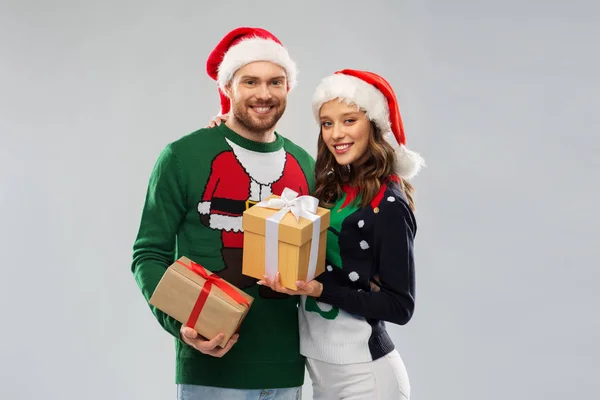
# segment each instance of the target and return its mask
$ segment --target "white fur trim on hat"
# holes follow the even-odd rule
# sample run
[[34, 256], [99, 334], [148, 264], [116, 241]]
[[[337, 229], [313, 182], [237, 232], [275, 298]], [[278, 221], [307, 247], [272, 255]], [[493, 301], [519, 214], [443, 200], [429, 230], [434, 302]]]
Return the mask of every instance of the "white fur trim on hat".
[[419, 153], [409, 150], [405, 145], [400, 145], [394, 149], [396, 156], [396, 173], [400, 176], [406, 179], [411, 179], [417, 175], [421, 169], [425, 164], [424, 160]]
[[349, 104], [354, 104], [366, 112], [368, 119], [372, 121], [384, 132], [390, 131], [389, 110], [386, 97], [378, 90], [373, 86], [362, 80], [353, 76], [340, 74], [334, 74], [323, 79], [314, 93], [312, 103], [314, 116], [318, 122], [320, 120], [319, 116], [320, 110], [323, 104], [337, 98]]
[[384, 139], [389, 143], [394, 150], [397, 158], [396, 173], [406, 179], [410, 179], [417, 175], [421, 168], [425, 166], [424, 160], [420, 154], [410, 150], [404, 145], [400, 145], [396, 139], [395, 135], [390, 131], [383, 133]]
[[282, 67], [286, 72], [288, 85], [290, 90], [295, 86], [297, 77], [297, 70], [296, 65], [289, 55], [286, 49], [275, 41], [256, 37], [244, 39], [227, 51], [218, 69], [218, 85], [222, 90], [231, 81], [236, 71], [245, 65], [253, 62], [262, 61], [268, 61], [276, 64]]

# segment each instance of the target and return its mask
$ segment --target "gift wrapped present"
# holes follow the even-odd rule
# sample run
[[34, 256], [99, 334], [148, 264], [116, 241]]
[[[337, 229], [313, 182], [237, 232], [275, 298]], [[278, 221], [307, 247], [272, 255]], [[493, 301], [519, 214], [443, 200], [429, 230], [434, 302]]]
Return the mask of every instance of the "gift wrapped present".
[[152, 295], [149, 303], [170, 316], [189, 327], [193, 328], [203, 337], [211, 339], [220, 333], [226, 334], [219, 346], [224, 347], [233, 334], [237, 332], [253, 301], [252, 297], [204, 268], [200, 265], [186, 257], [181, 257], [167, 269]]
[[243, 212], [242, 222], [244, 233], [242, 273], [261, 280], [265, 274], [273, 279], [279, 270], [282, 285], [293, 290], [297, 289], [296, 283], [298, 280], [309, 281], [324, 272], [325, 262], [326, 235], [330, 222], [330, 211], [318, 206], [318, 199], [310, 196], [300, 196], [293, 190], [285, 188], [281, 196], [274, 195]]

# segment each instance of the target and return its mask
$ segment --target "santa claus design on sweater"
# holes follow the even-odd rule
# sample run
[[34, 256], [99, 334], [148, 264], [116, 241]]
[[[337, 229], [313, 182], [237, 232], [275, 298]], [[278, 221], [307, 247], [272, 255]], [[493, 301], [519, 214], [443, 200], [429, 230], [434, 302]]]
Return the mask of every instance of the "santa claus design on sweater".
[[242, 255], [243, 239], [242, 214], [245, 210], [273, 194], [280, 195], [284, 188], [288, 187], [301, 194], [309, 194], [308, 184], [298, 161], [283, 148], [273, 152], [258, 152], [246, 149], [226, 139], [231, 149], [220, 153], [212, 161], [210, 174], [201, 200], [198, 205], [198, 212], [203, 223], [211, 228], [222, 232], [222, 252], [225, 268], [217, 273], [221, 277], [239, 288], [246, 288], [256, 284], [257, 279], [242, 275]]

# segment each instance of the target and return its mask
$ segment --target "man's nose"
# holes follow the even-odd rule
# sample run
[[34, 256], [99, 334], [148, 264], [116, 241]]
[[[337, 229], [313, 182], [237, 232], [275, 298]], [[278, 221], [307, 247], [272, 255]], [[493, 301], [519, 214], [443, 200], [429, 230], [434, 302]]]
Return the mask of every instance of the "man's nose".
[[256, 95], [258, 98], [266, 100], [270, 99], [272, 96], [270, 92], [269, 88], [267, 84], [264, 84], [259, 87]]

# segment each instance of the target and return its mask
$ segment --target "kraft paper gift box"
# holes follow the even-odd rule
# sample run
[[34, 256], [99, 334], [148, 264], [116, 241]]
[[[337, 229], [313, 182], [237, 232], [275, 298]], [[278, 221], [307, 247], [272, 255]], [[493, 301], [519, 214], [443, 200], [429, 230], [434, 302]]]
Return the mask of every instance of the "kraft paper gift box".
[[236, 333], [247, 314], [253, 301], [252, 297], [186, 257], [182, 257], [167, 269], [151, 297], [149, 303], [183, 324], [193, 328], [203, 337], [211, 339], [220, 333], [226, 334], [219, 346], [224, 347], [232, 335]]
[[281, 196], [274, 195], [248, 209], [243, 213], [242, 222], [244, 233], [242, 273], [261, 280], [265, 274], [273, 279], [279, 270], [282, 285], [293, 290], [297, 290], [296, 281], [309, 281], [324, 272], [327, 229], [330, 224], [330, 211], [318, 206], [318, 200], [310, 196], [300, 196], [293, 190], [285, 188]]

